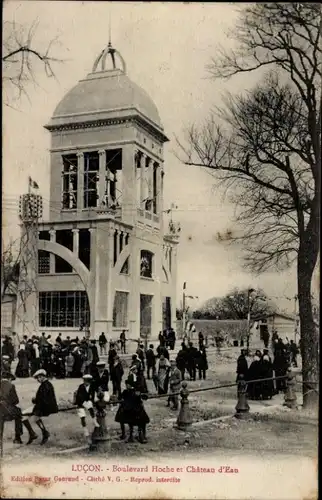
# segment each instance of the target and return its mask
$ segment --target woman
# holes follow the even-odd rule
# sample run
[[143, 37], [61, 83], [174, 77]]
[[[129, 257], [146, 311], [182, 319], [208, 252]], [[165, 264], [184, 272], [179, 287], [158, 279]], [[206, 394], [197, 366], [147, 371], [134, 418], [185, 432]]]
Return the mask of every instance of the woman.
[[[265, 379], [273, 378], [273, 366], [271, 361], [268, 355], [266, 353], [262, 358], [261, 363], [262, 365], [261, 370], [262, 378]], [[274, 384], [273, 380], [265, 380], [261, 383], [262, 393], [262, 399], [265, 400], [272, 399], [272, 397], [274, 393]]]
[[156, 382], [158, 393], [159, 395], [163, 394], [167, 394], [168, 390], [169, 378], [170, 363], [168, 359], [167, 360], [163, 354], [162, 353], [160, 357], [157, 361], [156, 366]]
[[29, 376], [29, 362], [27, 353], [25, 349], [25, 344], [21, 344], [18, 351], [17, 355], [18, 359], [18, 363], [16, 368], [15, 375], [18, 378], [28, 378]]
[[125, 439], [125, 424], [129, 425], [129, 436], [126, 442], [133, 442], [133, 432], [134, 426], [138, 426], [139, 430], [139, 442], [146, 442], [146, 434], [145, 429], [150, 420], [144, 409], [141, 393], [136, 388], [136, 384], [133, 375], [127, 379], [125, 383], [127, 388], [122, 393], [121, 398], [121, 402], [115, 417], [115, 421], [120, 423], [121, 431], [120, 439]]
[[261, 351], [256, 351], [253, 361], [250, 366], [248, 372], [247, 377], [247, 381], [258, 380], [257, 382], [248, 382], [248, 394], [250, 399], [255, 400], [259, 400], [261, 396], [261, 383], [259, 379], [261, 378]]

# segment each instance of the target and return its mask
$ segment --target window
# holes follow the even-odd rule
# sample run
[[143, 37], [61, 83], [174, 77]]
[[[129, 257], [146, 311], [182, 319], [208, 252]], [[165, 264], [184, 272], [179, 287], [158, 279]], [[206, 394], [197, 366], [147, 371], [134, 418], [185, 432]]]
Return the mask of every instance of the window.
[[153, 295], [147, 295], [141, 294], [140, 297], [140, 336], [145, 339], [151, 335], [152, 321], [152, 305]]
[[152, 278], [153, 266], [153, 255], [150, 251], [144, 250], [141, 251], [140, 272], [140, 276], [143, 277], [148, 278]]
[[66, 328], [64, 327], [78, 328], [82, 325], [90, 325], [90, 315], [88, 299], [86, 292], [82, 291], [73, 291], [59, 292], [39, 292], [39, 325], [42, 327], [57, 327]]
[[50, 272], [50, 256], [49, 252], [41, 250], [39, 250], [38, 253], [38, 273], [41, 274], [49, 274]]
[[77, 170], [78, 166], [77, 155], [69, 155], [67, 156], [63, 156], [63, 185], [62, 208], [65, 209], [77, 209], [77, 192], [78, 174]]
[[84, 153], [84, 208], [97, 207], [98, 201], [98, 191], [97, 191], [99, 176], [99, 156], [98, 152]]
[[89, 230], [84, 228], [83, 230], [83, 228], [79, 230], [79, 248], [78, 255], [80, 260], [85, 264], [88, 269], [90, 269], [90, 256], [91, 238], [91, 234]]
[[50, 241], [50, 235], [49, 231], [40, 231], [39, 234], [39, 240], [43, 240]]
[[128, 292], [116, 291], [115, 294], [114, 304], [113, 311], [113, 327], [118, 328], [127, 328], [128, 324]]

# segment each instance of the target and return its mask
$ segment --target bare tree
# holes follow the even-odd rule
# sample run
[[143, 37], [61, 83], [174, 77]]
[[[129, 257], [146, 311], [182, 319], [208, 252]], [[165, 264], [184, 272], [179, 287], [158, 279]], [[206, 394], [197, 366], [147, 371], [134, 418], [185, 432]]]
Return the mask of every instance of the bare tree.
[[263, 290], [256, 290], [249, 296], [249, 289], [241, 289], [235, 288], [223, 297], [215, 297], [206, 301], [206, 302], [199, 310], [194, 313], [194, 317], [205, 318], [228, 320], [246, 320], [249, 312], [252, 320], [256, 320], [258, 318], [262, 318], [276, 311], [276, 306], [269, 299]]
[[42, 70], [47, 77], [55, 77], [53, 66], [54, 62], [61, 62], [61, 60], [52, 56], [52, 50], [57, 38], [52, 39], [47, 46], [42, 46], [35, 41], [35, 37], [38, 26], [38, 22], [33, 22], [30, 27], [9, 21], [5, 21], [3, 25], [3, 48], [2, 59], [4, 98], [5, 105], [9, 105], [12, 100], [12, 93], [19, 98], [23, 94], [28, 97], [28, 93], [27, 88], [29, 83], [37, 84], [37, 80], [36, 75]]
[[242, 8], [234, 33], [238, 48], [230, 53], [221, 50], [221, 57], [214, 59], [208, 69], [215, 78], [229, 78], [242, 72], [259, 73], [259, 82], [254, 88], [238, 96], [227, 95], [224, 106], [214, 112], [202, 127], [191, 127], [188, 131], [188, 145], [181, 145], [184, 151], [186, 164], [208, 167], [216, 178], [227, 188], [232, 200], [236, 203], [236, 217], [243, 230], [242, 234], [229, 238], [241, 242], [245, 251], [245, 265], [254, 271], [261, 272], [271, 267], [282, 269], [297, 261], [297, 276], [303, 372], [303, 380], [308, 381], [303, 388], [304, 406], [316, 403], [315, 385], [318, 379], [318, 334], [313, 319], [311, 295], [312, 276], [319, 254], [321, 155], [321, 11], [320, 4], [276, 3], [257, 3]]

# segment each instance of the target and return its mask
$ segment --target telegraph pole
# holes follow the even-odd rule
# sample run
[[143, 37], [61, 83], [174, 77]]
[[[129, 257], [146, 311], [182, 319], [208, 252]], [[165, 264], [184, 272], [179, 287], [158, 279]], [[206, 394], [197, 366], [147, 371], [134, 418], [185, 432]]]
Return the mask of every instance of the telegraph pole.
[[186, 282], [184, 282], [183, 287], [182, 304], [182, 310], [183, 308], [182, 317], [182, 323], [183, 337], [185, 333], [186, 323], [186, 316], [185, 312], [186, 308], [186, 296], [185, 292], [186, 288]]

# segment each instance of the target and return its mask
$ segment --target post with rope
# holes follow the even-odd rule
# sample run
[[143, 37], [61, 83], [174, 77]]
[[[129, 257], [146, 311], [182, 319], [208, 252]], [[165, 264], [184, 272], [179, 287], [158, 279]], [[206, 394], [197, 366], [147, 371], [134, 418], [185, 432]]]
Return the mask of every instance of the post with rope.
[[250, 409], [247, 398], [247, 383], [244, 379], [244, 375], [240, 375], [240, 379], [238, 380], [238, 384], [237, 395], [238, 399], [237, 404], [235, 408], [236, 410], [235, 417], [239, 419], [243, 419], [248, 418], [249, 414], [249, 409]]
[[296, 383], [294, 375], [290, 367], [287, 371], [286, 386], [286, 390], [284, 398], [284, 405], [291, 409], [297, 409], [297, 398], [295, 390], [295, 385]]
[[175, 428], [176, 427], [178, 430], [187, 431], [191, 426], [192, 422], [192, 418], [190, 410], [188, 397], [189, 395], [189, 391], [187, 387], [187, 382], [182, 382], [182, 387], [180, 391], [181, 401], [180, 409]]

